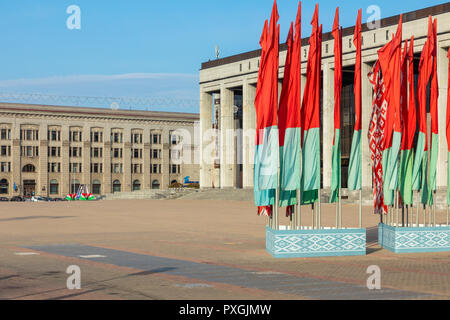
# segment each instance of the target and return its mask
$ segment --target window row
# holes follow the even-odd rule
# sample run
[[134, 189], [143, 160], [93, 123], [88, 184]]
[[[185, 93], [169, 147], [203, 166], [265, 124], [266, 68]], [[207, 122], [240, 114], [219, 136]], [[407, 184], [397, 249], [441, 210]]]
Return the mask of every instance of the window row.
[[39, 130], [33, 129], [24, 129], [20, 130], [20, 140], [31, 141], [35, 141], [39, 140]]
[[22, 146], [21, 151], [21, 156], [24, 157], [38, 157], [39, 155], [39, 147], [35, 146]]

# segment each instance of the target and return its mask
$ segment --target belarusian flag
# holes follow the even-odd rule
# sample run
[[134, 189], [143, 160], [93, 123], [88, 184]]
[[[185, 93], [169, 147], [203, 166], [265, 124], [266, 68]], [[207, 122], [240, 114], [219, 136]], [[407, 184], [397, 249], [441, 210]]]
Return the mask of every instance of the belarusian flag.
[[447, 203], [450, 207], [450, 47], [448, 53], [449, 64], [449, 68], [448, 77], [449, 77], [448, 82], [448, 87], [447, 106], [446, 129], [446, 133], [448, 148], [448, 173], [447, 194]]
[[433, 205], [433, 193], [436, 189], [436, 169], [438, 157], [439, 144], [438, 125], [438, 95], [439, 97], [437, 74], [437, 19], [434, 20], [433, 29], [432, 54], [433, 60], [431, 87], [430, 107], [431, 123], [431, 133], [432, 135], [431, 146], [429, 180], [429, 184], [428, 205]]
[[275, 191], [278, 187], [279, 142], [277, 122], [278, 96], [279, 25], [276, 24], [279, 18], [275, 1], [272, 12], [269, 29], [266, 20], [260, 43], [262, 48], [255, 103], [257, 119], [254, 179], [255, 203], [259, 208], [257, 213], [267, 212], [269, 215], [272, 211], [269, 207], [274, 205], [275, 195]]
[[401, 102], [401, 53], [402, 31], [402, 15], [400, 15], [400, 19], [396, 33], [393, 39], [381, 49], [378, 52], [379, 59], [386, 88], [386, 96], [388, 104], [386, 119], [386, 126], [383, 157], [384, 187], [384, 201], [386, 205], [393, 205], [393, 191], [398, 188], [398, 179], [399, 157], [401, 142], [401, 135], [402, 131], [400, 106]]
[[341, 185], [341, 140], [340, 136], [341, 108], [342, 73], [342, 29], [339, 24], [339, 8], [337, 8], [332, 33], [334, 40], [334, 61], [335, 61], [334, 78], [334, 136], [332, 158], [332, 168], [331, 191], [330, 203], [338, 202], [339, 192]]
[[284, 76], [279, 108], [278, 115], [280, 142], [280, 206], [285, 207], [297, 204], [297, 191], [301, 186], [301, 121], [300, 117], [301, 97], [300, 93], [301, 83], [300, 71], [301, 63], [301, 2], [299, 6], [295, 26], [295, 41], [293, 36], [294, 30], [292, 23], [288, 36], [287, 43], [288, 48], [284, 72]]
[[418, 91], [417, 95], [418, 97], [419, 110], [418, 114], [419, 126], [419, 133], [413, 171], [413, 190], [421, 190], [421, 203], [426, 204], [428, 200], [428, 186], [427, 182], [428, 162], [427, 124], [427, 114], [426, 107], [427, 101], [426, 90], [432, 71], [432, 56], [434, 32], [431, 16], [429, 17], [428, 34], [427, 40], [422, 50], [419, 66]]
[[311, 23], [313, 27], [312, 33], [309, 39], [309, 54], [307, 66], [307, 76], [302, 107], [302, 159], [302, 204], [315, 203], [318, 199], [318, 191], [321, 187], [320, 146], [320, 91], [321, 69], [321, 56], [322, 24], [319, 28], [319, 19], [318, 4], [316, 4], [314, 15]]
[[[409, 53], [407, 53], [402, 69], [402, 115], [403, 123], [402, 144], [401, 155], [400, 176], [400, 193], [404, 204], [409, 205], [413, 204], [412, 184], [413, 162], [413, 146], [416, 129], [416, 104], [414, 84], [414, 37], [412, 37], [409, 44]], [[406, 99], [408, 88], [408, 80], [409, 82], [409, 103]], [[405, 46], [405, 52], [407, 49], [407, 40]]]
[[361, 8], [358, 12], [357, 21], [355, 27], [353, 42], [356, 48], [356, 57], [355, 68], [354, 83], [355, 105], [355, 124], [350, 157], [348, 177], [348, 186], [349, 190], [361, 190], [362, 172], [362, 163], [361, 138], [362, 124], [361, 120], [362, 110], [361, 81]]
[[381, 77], [380, 65], [379, 61], [377, 61], [368, 75], [370, 83], [373, 85], [373, 109], [370, 123], [368, 136], [369, 140], [369, 145], [371, 152], [371, 159], [373, 163], [372, 177], [374, 194], [374, 214], [387, 214], [387, 208], [384, 203], [383, 186], [383, 180], [384, 176], [383, 172], [382, 159], [384, 148], [387, 107], [386, 96], [386, 92], [383, 80]]

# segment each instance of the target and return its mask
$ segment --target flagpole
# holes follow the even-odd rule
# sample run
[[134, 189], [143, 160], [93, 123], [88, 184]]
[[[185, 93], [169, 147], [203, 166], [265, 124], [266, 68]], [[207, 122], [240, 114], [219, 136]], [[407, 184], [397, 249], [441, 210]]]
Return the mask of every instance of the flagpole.
[[436, 201], [437, 203], [436, 191], [434, 191], [433, 212], [433, 223], [435, 228], [436, 226]]
[[314, 203], [312, 203], [311, 207], [312, 205], [312, 230], [314, 230], [314, 221], [315, 217], [314, 212]]
[[359, 192], [359, 227], [361, 230], [362, 226], [362, 189], [360, 189]]
[[447, 206], [446, 215], [447, 220], [446, 218], [447, 221], [447, 228], [449, 225], [449, 206]]
[[300, 190], [297, 190], [297, 199], [298, 197], [297, 212], [298, 216], [297, 221], [297, 225], [299, 230], [301, 230], [302, 226], [301, 221], [301, 194]]
[[340, 189], [338, 189], [338, 202], [336, 204], [336, 229], [340, 228], [339, 227], [338, 222], [339, 224], [339, 213], [340, 197]]
[[420, 202], [420, 193], [418, 190], [419, 200], [419, 201], [417, 205], [416, 212], [416, 227], [419, 227], [419, 218], [420, 212], [419, 214]]
[[318, 192], [318, 213], [317, 218], [318, 220], [317, 227], [320, 231], [321, 227], [321, 189], [319, 189]]

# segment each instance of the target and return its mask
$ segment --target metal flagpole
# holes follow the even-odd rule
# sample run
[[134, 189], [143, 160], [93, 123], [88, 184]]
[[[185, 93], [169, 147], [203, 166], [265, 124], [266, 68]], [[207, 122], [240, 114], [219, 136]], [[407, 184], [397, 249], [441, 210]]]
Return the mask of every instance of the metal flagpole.
[[405, 227], [405, 217], [404, 212], [405, 214], [404, 210], [405, 211], [404, 205], [402, 205], [402, 227]]
[[340, 197], [340, 189], [338, 189], [338, 202], [336, 204], [336, 229], [340, 228], [339, 227], [339, 213]]
[[311, 224], [312, 226], [312, 230], [316, 229], [314, 227], [314, 218], [315, 220], [314, 211], [314, 202], [312, 205], [312, 220]]
[[340, 189], [339, 198], [339, 229], [342, 229], [342, 200], [341, 193], [342, 189]]
[[318, 212], [317, 217], [318, 221], [317, 223], [317, 227], [320, 231], [321, 227], [321, 189], [319, 189], [318, 192]]
[[447, 226], [449, 226], [449, 206], [447, 206], [446, 214]]
[[301, 193], [299, 189], [297, 192], [299, 201], [298, 206], [298, 217], [297, 222], [298, 228], [300, 231], [302, 227], [301, 220], [301, 203], [302, 205]]
[[362, 189], [360, 189], [359, 192], [359, 227], [361, 230], [362, 226]]
[[399, 193], [400, 192], [396, 191], [396, 205], [395, 203], [396, 207], [396, 221], [395, 223], [397, 228], [399, 225]]
[[435, 228], [436, 226], [436, 201], [437, 203], [436, 191], [434, 191], [433, 212], [433, 224]]
[[420, 194], [418, 191], [419, 197], [419, 201], [417, 205], [416, 212], [416, 227], [419, 227], [419, 216], [420, 200]]

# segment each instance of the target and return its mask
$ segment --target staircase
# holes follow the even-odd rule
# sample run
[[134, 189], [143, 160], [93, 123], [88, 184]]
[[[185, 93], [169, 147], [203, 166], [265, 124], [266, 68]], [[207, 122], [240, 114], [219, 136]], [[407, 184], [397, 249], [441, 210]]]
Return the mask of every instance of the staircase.
[[195, 192], [195, 190], [191, 189], [171, 189], [167, 190], [142, 190], [130, 192], [122, 192], [107, 194], [101, 200], [167, 200], [176, 199], [181, 197], [187, 194]]

